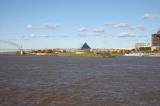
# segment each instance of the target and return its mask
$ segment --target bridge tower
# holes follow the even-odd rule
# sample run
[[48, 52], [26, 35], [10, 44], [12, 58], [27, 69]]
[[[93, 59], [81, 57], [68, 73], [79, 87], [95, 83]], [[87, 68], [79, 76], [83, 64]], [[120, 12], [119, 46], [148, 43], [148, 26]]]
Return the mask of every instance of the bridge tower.
[[23, 50], [20, 50], [20, 55], [23, 55], [24, 54]]

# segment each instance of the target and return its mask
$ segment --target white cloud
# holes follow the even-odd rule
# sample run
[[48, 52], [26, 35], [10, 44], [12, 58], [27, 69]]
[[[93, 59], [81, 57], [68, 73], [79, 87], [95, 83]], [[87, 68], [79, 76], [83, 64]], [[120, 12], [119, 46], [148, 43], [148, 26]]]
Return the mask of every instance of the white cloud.
[[71, 36], [68, 35], [64, 35], [61, 37], [67, 38]]
[[123, 33], [119, 33], [119, 37], [133, 37], [135, 34], [127, 32], [121, 32]]
[[32, 24], [28, 24], [27, 26], [26, 24], [26, 28], [31, 29], [33, 28]]
[[135, 29], [139, 30], [143, 30], [142, 31], [147, 29], [146, 26], [142, 25], [137, 25], [136, 24]]
[[82, 28], [79, 28], [79, 32], [86, 32], [88, 30], [84, 27], [80, 27]]
[[135, 30], [139, 30], [143, 31], [147, 29], [146, 26], [142, 25], [130, 25], [127, 23], [107, 23], [106, 26], [114, 29], [122, 29]]
[[104, 33], [105, 31], [106, 30], [102, 29], [95, 28], [93, 31], [93, 32], [98, 33]]
[[160, 17], [160, 13], [151, 13], [153, 14], [149, 13], [145, 13], [147, 14], [144, 14], [143, 19], [159, 19]]
[[49, 38], [49, 35], [39, 35], [31, 34], [30, 37], [33, 38]]
[[106, 26], [113, 28], [129, 28], [130, 27], [129, 24], [125, 23], [107, 23]]
[[58, 24], [49, 23], [45, 23], [40, 25], [35, 26], [31, 24], [26, 25], [26, 28], [31, 29], [56, 29], [62, 27], [62, 25]]

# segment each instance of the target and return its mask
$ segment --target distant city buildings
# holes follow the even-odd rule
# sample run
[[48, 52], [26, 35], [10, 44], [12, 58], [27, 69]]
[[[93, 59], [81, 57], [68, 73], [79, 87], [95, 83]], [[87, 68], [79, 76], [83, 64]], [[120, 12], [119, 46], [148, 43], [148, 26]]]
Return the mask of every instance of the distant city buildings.
[[157, 33], [153, 34], [152, 35], [152, 50], [160, 49], [160, 29]]
[[144, 47], [145, 48], [146, 47], [150, 47], [150, 44], [148, 43], [142, 43], [138, 42], [140, 43], [135, 43], [135, 49], [138, 49]]
[[151, 46], [149, 43], [145, 43], [141, 42], [135, 43], [135, 48], [134, 46], [135, 50], [139, 50], [141, 48], [146, 48], [151, 47], [152, 52], [153, 51], [156, 50], [160, 50], [160, 30], [158, 31], [156, 32], [158, 33], [152, 34], [151, 39]]

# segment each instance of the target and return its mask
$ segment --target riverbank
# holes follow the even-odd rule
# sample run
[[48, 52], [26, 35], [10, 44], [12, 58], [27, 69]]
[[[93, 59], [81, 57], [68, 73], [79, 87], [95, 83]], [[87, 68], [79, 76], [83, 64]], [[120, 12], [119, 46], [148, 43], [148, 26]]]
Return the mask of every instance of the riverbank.
[[33, 53], [29, 54], [25, 54], [28, 56], [51, 56], [64, 57], [90, 57], [103, 58], [108, 58], [122, 56], [122, 55], [113, 54], [111, 55], [112, 54], [108, 55], [104, 54], [100, 54], [86, 53], [81, 54], [69, 53], [60, 53], [56, 54], [48, 53]]

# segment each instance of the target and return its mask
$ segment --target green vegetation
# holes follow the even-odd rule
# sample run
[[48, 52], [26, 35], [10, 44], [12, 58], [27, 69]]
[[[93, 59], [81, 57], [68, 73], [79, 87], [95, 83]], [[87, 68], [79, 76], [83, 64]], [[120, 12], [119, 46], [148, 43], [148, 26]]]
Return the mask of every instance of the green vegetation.
[[151, 47], [141, 47], [137, 49], [137, 52], [141, 52], [148, 53], [152, 52], [151, 49]]
[[73, 56], [88, 57], [104, 57], [102, 58], [109, 57], [114, 57], [118, 56], [123, 55], [123, 52], [117, 52], [105, 51], [101, 51], [95, 50], [91, 51], [90, 49], [82, 50], [77, 50], [73, 51], [69, 50], [52, 49], [48, 49], [46, 50], [40, 50], [32, 51], [32, 54], [37, 55], [46, 55], [61, 56]]
[[116, 50], [112, 49], [114, 50], [107, 50], [91, 49], [83, 49], [85, 50], [77, 49], [78, 50], [72, 49], [71, 50], [69, 49], [64, 50], [58, 49], [46, 49], [33, 51], [32, 50], [31, 55], [45, 55], [60, 56], [75, 56], [90, 57], [104, 57], [102, 58], [108, 57], [112, 57], [123, 56], [124, 54], [137, 53], [160, 53], [160, 48], [159, 50], [155, 50], [153, 51], [152, 52], [151, 47], [140, 47], [142, 48], [128, 50], [122, 49]]

